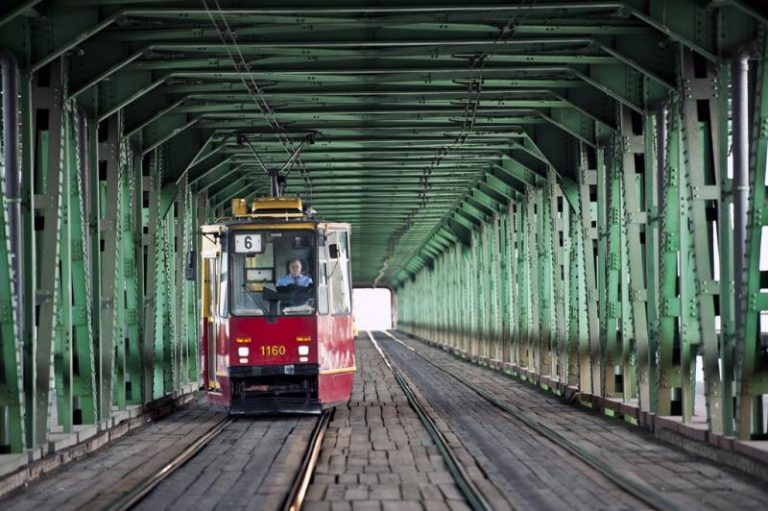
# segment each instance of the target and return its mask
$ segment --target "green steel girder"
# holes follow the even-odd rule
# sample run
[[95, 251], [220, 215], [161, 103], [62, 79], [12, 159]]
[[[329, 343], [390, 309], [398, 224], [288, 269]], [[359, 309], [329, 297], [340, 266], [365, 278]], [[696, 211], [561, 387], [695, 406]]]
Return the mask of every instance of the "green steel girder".
[[[712, 40], [709, 36], [713, 23], [713, 13], [693, 0], [686, 0], [676, 3], [674, 8], [660, 5], [660, 1], [652, 2], [647, 12], [643, 2], [588, 2], [570, 5], [559, 2], [550, 7], [548, 2], [540, 2], [535, 7], [506, 5], [500, 6], [484, 5], [479, 9], [475, 7], [453, 7], [447, 10], [457, 12], [482, 11], [486, 20], [490, 12], [497, 13], [501, 19], [508, 19], [514, 12], [526, 9], [534, 11], [537, 17], [553, 7], [570, 10], [576, 13], [585, 9], [594, 9], [618, 12], [643, 22], [662, 34], [686, 45], [713, 59], [715, 51], [711, 51]], [[40, 67], [106, 29], [118, 21], [132, 17], [141, 18], [176, 19], [192, 21], [196, 19], [205, 23], [209, 14], [203, 9], [184, 9], [178, 8], [172, 11], [157, 9], [126, 9], [94, 19], [94, 10], [82, 9], [76, 12], [80, 21], [68, 30], [56, 35], [50, 43], [50, 53], [39, 60], [36, 65]], [[367, 19], [380, 13], [382, 21], [397, 23], [403, 21], [394, 16], [398, 14], [410, 17], [409, 25], [414, 16], [423, 23], [437, 12], [445, 12], [445, 6], [434, 6], [426, 7], [381, 7], [335, 8], [327, 9], [338, 15], [338, 21], [353, 19], [364, 14]], [[224, 2], [224, 13], [237, 14], [240, 20], [246, 21], [248, 16], [279, 16], [283, 14], [310, 16], [321, 12], [323, 8], [305, 8], [281, 11], [273, 8], [261, 9], [232, 9]], [[322, 22], [329, 23], [334, 30], [333, 19], [325, 17], [316, 24], [322, 28]], [[191, 37], [203, 35], [192, 32]], [[488, 30], [479, 25], [478, 30]], [[69, 6], [63, 9], [73, 9]]]
[[514, 197], [519, 197], [525, 193], [525, 183], [521, 180], [517, 179], [508, 172], [499, 166], [493, 165], [485, 176], [486, 181], [499, 189], [504, 189], [506, 192]]
[[532, 157], [525, 151], [518, 150], [513, 153], [510, 151], [513, 156], [504, 155], [501, 159], [501, 165], [494, 165], [495, 168], [503, 172], [525, 185], [538, 186], [543, 184], [545, 177], [539, 172], [543, 172], [546, 176], [546, 166], [542, 161]]
[[488, 220], [490, 211], [486, 212], [476, 207], [472, 204], [465, 200], [461, 202], [455, 211], [459, 215], [464, 218], [469, 220], [477, 229]]
[[491, 218], [494, 214], [496, 212], [496, 208], [493, 207], [486, 204], [482, 201], [477, 199], [474, 195], [477, 191], [477, 189], [472, 189], [469, 194], [465, 196], [465, 200], [468, 205], [484, 215], [486, 218], [486, 220]]
[[483, 194], [497, 204], [502, 208], [506, 207], [513, 198], [513, 197], [488, 182], [488, 178], [486, 177], [486, 181], [481, 181], [477, 183], [477, 192]]

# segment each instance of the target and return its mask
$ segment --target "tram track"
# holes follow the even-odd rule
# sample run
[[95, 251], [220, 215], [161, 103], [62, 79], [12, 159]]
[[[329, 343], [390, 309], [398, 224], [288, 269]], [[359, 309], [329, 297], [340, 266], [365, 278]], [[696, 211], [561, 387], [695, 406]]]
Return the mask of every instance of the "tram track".
[[411, 352], [417, 355], [428, 364], [446, 374], [497, 408], [510, 416], [538, 434], [548, 439], [596, 471], [627, 493], [654, 509], [665, 511], [676, 511], [680, 508], [659, 494], [651, 487], [640, 483], [625, 476], [604, 461], [588, 452], [549, 427], [534, 419], [521, 414], [493, 395], [487, 390], [444, 368], [401, 340], [385, 331], [384, 334]]
[[169, 462], [148, 476], [130, 490], [126, 492], [107, 509], [109, 511], [125, 511], [131, 509], [164, 480], [179, 468], [190, 460], [196, 455], [228, 426], [236, 420], [234, 417], [225, 417], [217, 423], [199, 438], [175, 457]]
[[[197, 455], [229, 426], [237, 421], [237, 417], [228, 416], [219, 421], [201, 436], [170, 461], [150, 474], [106, 508], [109, 511], [126, 511], [134, 508], [166, 479]], [[322, 443], [332, 415], [332, 410], [327, 410], [320, 414], [310, 436], [297, 473], [282, 504], [279, 508], [283, 511], [299, 511], [303, 505], [304, 499], [318, 460]]]
[[396, 381], [404, 393], [407, 400], [417, 415], [435, 444], [457, 486], [467, 501], [469, 507], [475, 511], [489, 511], [493, 509], [476, 486], [456, 456], [447, 440], [427, 411], [425, 406], [398, 369], [384, 352], [372, 334], [368, 331], [369, 338], [389, 369], [393, 374]]
[[321, 414], [310, 439], [309, 444], [302, 461], [300, 470], [292, 485], [288, 495], [282, 507], [283, 511], [297, 511], [301, 509], [309, 485], [316, 466], [323, 440], [331, 418], [332, 410], [326, 410]]

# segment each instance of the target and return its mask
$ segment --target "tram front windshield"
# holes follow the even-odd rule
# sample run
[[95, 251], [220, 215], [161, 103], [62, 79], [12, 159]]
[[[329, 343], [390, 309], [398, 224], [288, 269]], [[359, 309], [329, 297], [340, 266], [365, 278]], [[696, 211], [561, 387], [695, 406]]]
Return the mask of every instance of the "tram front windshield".
[[316, 298], [314, 273], [315, 269], [316, 235], [313, 231], [286, 230], [277, 231], [234, 232], [232, 238], [230, 265], [231, 272], [230, 277], [232, 293], [232, 314], [237, 316], [286, 315], [305, 315], [314, 314]]

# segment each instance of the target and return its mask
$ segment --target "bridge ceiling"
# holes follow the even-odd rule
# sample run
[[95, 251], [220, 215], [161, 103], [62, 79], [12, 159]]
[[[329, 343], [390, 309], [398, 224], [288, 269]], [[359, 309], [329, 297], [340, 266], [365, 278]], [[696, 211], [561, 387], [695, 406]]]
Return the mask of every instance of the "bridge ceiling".
[[143, 155], [162, 150], [168, 167], [163, 180], [173, 182], [185, 175], [196, 191], [207, 195], [211, 204], [225, 209], [233, 196], [266, 194], [269, 185], [259, 160], [268, 168], [282, 167], [294, 147], [305, 146], [288, 175], [286, 193], [299, 195], [324, 216], [353, 223], [356, 283], [391, 282], [428, 264], [429, 255], [468, 239], [468, 234], [524, 194], [526, 186], [539, 184], [553, 168], [563, 181], [575, 178], [581, 160], [615, 130], [621, 105], [640, 112], [654, 109], [678, 88], [673, 53], [682, 46], [693, 49], [701, 59], [715, 61], [752, 38], [758, 21], [766, 21], [763, 1], [650, 0], [615, 2], [522, 1], [302, 1], [12, 0], [0, 6], [0, 46], [15, 49], [23, 70], [43, 72], [50, 62], [65, 55], [69, 70], [68, 91], [89, 114], [103, 122], [121, 110], [125, 134]]

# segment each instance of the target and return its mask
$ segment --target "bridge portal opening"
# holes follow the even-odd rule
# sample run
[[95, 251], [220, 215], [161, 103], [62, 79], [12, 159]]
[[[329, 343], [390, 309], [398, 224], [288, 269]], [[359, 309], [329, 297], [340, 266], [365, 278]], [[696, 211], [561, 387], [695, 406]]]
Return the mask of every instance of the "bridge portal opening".
[[385, 288], [355, 288], [353, 292], [354, 307], [353, 312], [357, 328], [360, 330], [386, 330], [392, 328], [392, 295], [389, 289]]

